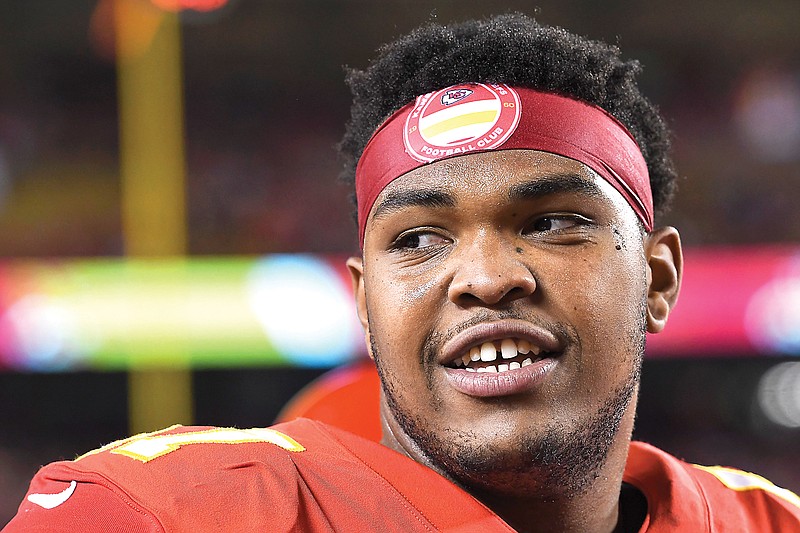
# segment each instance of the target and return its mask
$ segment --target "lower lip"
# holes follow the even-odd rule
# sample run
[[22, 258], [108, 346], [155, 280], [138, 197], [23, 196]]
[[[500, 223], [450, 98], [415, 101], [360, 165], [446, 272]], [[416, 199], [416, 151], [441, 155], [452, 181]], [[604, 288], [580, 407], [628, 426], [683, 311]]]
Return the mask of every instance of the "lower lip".
[[456, 390], [467, 395], [477, 397], [492, 397], [505, 396], [523, 393], [541, 386], [545, 379], [552, 371], [557, 363], [555, 359], [546, 358], [518, 369], [501, 372], [471, 372], [464, 369], [445, 368], [445, 375], [450, 385]]

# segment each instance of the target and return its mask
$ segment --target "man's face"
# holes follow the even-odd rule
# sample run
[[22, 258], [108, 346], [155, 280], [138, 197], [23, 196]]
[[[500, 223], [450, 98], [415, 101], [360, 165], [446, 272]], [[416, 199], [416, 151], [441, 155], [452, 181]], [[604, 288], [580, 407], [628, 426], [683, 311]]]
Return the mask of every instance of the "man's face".
[[386, 443], [466, 485], [476, 487], [503, 487], [512, 493], [526, 474], [540, 483], [578, 489], [601, 467], [622, 423], [630, 437], [646, 323], [648, 276], [642, 234], [633, 212], [618, 192], [584, 165], [568, 158], [530, 150], [484, 152], [441, 161], [417, 169], [391, 183], [378, 198], [367, 221], [363, 260], [351, 260], [361, 315], [384, 387], [383, 413]]

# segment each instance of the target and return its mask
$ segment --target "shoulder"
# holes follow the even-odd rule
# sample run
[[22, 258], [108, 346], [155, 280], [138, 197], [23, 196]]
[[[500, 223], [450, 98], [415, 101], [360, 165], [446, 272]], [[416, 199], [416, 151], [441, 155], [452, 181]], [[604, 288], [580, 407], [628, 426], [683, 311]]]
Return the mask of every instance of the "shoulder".
[[[252, 452], [256, 449], [262, 453], [281, 450], [285, 452], [300, 452], [305, 450], [304, 446], [288, 435], [272, 428], [251, 428], [247, 429], [216, 427], [190, 426], [173, 426], [164, 430], [140, 434], [124, 439], [116, 441], [78, 457], [73, 463], [88, 467], [101, 467], [113, 463], [135, 467], [141, 464], [147, 464], [159, 459], [154, 465], [164, 467], [173, 463], [202, 462], [215, 462], [219, 460], [219, 453], [227, 451], [236, 456]], [[136, 461], [121, 460], [121, 456]]]
[[[314, 460], [315, 456], [342, 456], [339, 445], [316, 422], [297, 421], [274, 428], [235, 428], [176, 426], [119, 440], [85, 454], [72, 461], [61, 461], [45, 466], [37, 473], [9, 531], [30, 530], [40, 519], [51, 525], [56, 522], [68, 529], [42, 529], [46, 530], [69, 530], [68, 523], [82, 531], [102, 531], [104, 527], [90, 528], [87, 521], [98, 517], [97, 509], [105, 509], [101, 515], [115, 514], [130, 531], [168, 531], [173, 516], [184, 515], [190, 507], [193, 516], [226, 517], [237, 522], [238, 526], [257, 527], [262, 525], [249, 523], [244, 510], [264, 501], [272, 501], [276, 520], [283, 516], [290, 524], [295, 518], [298, 488], [302, 481], [296, 461], [300, 456], [324, 465], [326, 460]], [[147, 524], [146, 530], [133, 525], [143, 521]], [[80, 522], [64, 522], [69, 518]], [[201, 531], [204, 523], [196, 523]]]
[[[778, 487], [761, 476], [729, 467], [695, 465], [680, 460], [663, 451], [649, 445], [633, 442], [624, 479], [646, 493], [651, 519], [678, 520], [685, 525], [694, 520], [696, 527], [711, 528], [715, 531], [729, 531], [732, 523], [741, 530], [776, 531], [797, 530], [800, 526], [800, 498], [789, 490]], [[773, 529], [763, 529], [769, 524]]]
[[258, 461], [271, 470], [291, 470], [292, 455], [305, 452], [306, 448], [291, 436], [271, 428], [233, 428], [190, 426], [174, 426], [164, 430], [136, 435], [107, 445], [87, 453], [70, 462], [57, 464], [62, 468], [87, 476], [100, 475], [116, 488], [139, 498], [159, 502], [158, 492], [163, 489], [173, 492], [206, 483], [227, 484], [236, 477], [229, 472], [232, 465]]
[[[50, 464], [37, 474], [9, 532], [34, 530], [99, 532], [111, 529], [135, 532], [254, 531], [476, 531], [509, 531], [508, 527], [483, 505], [436, 472], [380, 444], [315, 421], [300, 419], [268, 428], [177, 427], [120, 440], [71, 461]], [[63, 501], [54, 513], [29, 498], [45, 503], [35, 494], [53, 495]], [[109, 529], [107, 517], [115, 517]]]

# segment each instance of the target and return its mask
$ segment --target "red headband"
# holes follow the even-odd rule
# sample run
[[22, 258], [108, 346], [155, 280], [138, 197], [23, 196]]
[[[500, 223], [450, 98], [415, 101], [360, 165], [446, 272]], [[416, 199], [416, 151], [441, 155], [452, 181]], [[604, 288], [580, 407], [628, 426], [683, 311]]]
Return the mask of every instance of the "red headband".
[[383, 189], [396, 178], [428, 163], [469, 153], [491, 150], [530, 149], [548, 152], [576, 160], [588, 166], [617, 189], [631, 206], [648, 231], [653, 228], [653, 206], [647, 167], [638, 145], [628, 131], [617, 119], [601, 108], [573, 99], [527, 88], [493, 84], [464, 84], [446, 88], [421, 96], [396, 112], [379, 127], [365, 147], [356, 168], [356, 188], [358, 211], [359, 241], [362, 248], [367, 217], [376, 199]]

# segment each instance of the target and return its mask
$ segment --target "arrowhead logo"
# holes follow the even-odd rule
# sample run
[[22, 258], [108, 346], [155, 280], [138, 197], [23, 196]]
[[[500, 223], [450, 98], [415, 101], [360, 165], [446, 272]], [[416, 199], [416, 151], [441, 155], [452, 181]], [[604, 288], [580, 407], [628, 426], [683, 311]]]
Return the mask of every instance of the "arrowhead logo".
[[41, 493], [32, 493], [27, 496], [27, 500], [46, 509], [52, 509], [59, 506], [69, 499], [75, 490], [77, 483], [73, 480], [67, 488], [60, 492], [51, 494]]
[[459, 89], [452, 89], [447, 91], [442, 95], [441, 100], [442, 104], [448, 106], [457, 102], [467, 97], [473, 93], [473, 91], [464, 87]]

